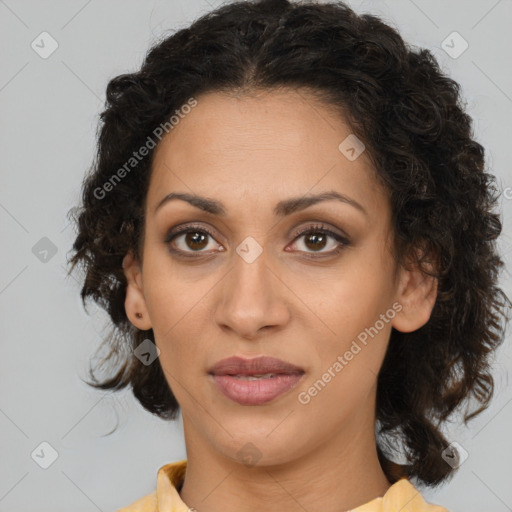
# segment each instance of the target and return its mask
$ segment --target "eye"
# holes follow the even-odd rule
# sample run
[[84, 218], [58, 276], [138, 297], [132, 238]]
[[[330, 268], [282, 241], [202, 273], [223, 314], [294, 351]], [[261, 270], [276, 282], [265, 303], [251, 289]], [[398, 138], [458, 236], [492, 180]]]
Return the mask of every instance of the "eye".
[[[166, 238], [165, 242], [169, 247], [170, 251], [180, 256], [189, 257], [194, 257], [199, 254], [203, 253], [208, 254], [210, 250], [214, 251], [220, 247], [220, 252], [226, 250], [214, 242], [214, 235], [206, 228], [202, 226], [194, 226], [187, 225], [181, 226], [171, 231]], [[318, 225], [310, 226], [295, 233], [293, 243], [303, 247], [303, 249], [299, 248], [299, 252], [308, 253], [312, 258], [316, 252], [321, 256], [330, 256], [338, 253], [345, 247], [350, 245], [349, 239], [327, 228], [323, 225]], [[303, 239], [301, 245], [295, 241], [299, 239]], [[332, 249], [324, 251], [324, 249], [330, 245]]]
[[[295, 233], [295, 237], [294, 242], [299, 239], [303, 239], [299, 246], [305, 247], [299, 251], [311, 254], [318, 253], [322, 255], [331, 255], [339, 253], [343, 248], [350, 245], [349, 240], [344, 236], [324, 227], [324, 224], [320, 225], [310, 226]], [[322, 251], [325, 247], [329, 246], [329, 239], [331, 239], [331, 250]]]
[[[206, 228], [201, 226], [191, 226], [189, 225], [180, 227], [170, 232], [165, 241], [169, 245], [170, 251], [178, 253], [185, 253], [185, 256], [194, 255], [191, 253], [202, 253], [211, 245], [210, 249], [215, 249], [215, 244], [211, 244], [207, 241], [209, 237], [213, 240], [214, 235]], [[177, 247], [177, 249], [173, 247], [173, 242]]]

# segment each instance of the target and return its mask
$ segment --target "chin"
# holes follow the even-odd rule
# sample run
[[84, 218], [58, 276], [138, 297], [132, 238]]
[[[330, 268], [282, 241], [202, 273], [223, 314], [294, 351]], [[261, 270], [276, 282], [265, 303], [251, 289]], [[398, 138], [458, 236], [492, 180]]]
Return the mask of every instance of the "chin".
[[[248, 432], [244, 435], [239, 433], [235, 438], [228, 438], [228, 445], [219, 446], [219, 451], [223, 453], [226, 457], [246, 467], [262, 467], [277, 466], [286, 464], [298, 457], [300, 450], [297, 445], [297, 436], [284, 430], [279, 433], [270, 429], [263, 433]], [[272, 428], [275, 429], [275, 422]]]

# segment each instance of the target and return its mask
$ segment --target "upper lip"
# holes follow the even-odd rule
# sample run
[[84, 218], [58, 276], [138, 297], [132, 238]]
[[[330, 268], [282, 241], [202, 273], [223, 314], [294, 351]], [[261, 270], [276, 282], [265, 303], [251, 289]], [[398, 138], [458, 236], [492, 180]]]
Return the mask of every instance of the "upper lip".
[[265, 356], [249, 359], [234, 356], [222, 360], [218, 362], [210, 368], [209, 373], [215, 375], [254, 375], [271, 373], [276, 374], [291, 374], [304, 373], [303, 369], [290, 363], [281, 360], [273, 357]]

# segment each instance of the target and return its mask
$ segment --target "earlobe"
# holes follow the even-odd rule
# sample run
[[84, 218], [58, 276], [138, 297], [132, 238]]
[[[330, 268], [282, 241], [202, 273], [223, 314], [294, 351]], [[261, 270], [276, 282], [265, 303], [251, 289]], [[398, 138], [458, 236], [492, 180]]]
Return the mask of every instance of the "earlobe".
[[402, 268], [397, 298], [395, 299], [401, 304], [401, 310], [395, 317], [392, 322], [392, 326], [399, 331], [404, 332], [412, 332], [424, 326], [429, 320], [436, 301], [438, 280], [422, 271], [418, 266], [413, 269], [409, 270]]
[[142, 280], [142, 274], [139, 263], [130, 250], [125, 256], [122, 263], [123, 271], [127, 281], [125, 301], [125, 310], [128, 318], [135, 327], [141, 330], [148, 330], [152, 327], [147, 308], [143, 291]]

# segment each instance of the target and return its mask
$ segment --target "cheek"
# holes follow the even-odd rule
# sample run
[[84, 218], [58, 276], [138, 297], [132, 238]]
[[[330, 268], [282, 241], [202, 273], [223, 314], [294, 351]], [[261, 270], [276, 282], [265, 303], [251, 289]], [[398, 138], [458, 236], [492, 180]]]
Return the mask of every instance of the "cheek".
[[[340, 276], [324, 286], [317, 288], [317, 296], [308, 296], [320, 321], [318, 322], [324, 335], [321, 343], [316, 343], [315, 350], [322, 363], [308, 381], [308, 386], [320, 379], [320, 386], [327, 379], [330, 392], [341, 396], [351, 389], [353, 393], [366, 393], [374, 384], [387, 349], [394, 309], [392, 311], [392, 283], [384, 262], [360, 254], [339, 272]], [[325, 398], [331, 393], [325, 393]]]
[[188, 269], [183, 265], [175, 264], [164, 245], [160, 248], [155, 241], [145, 249], [144, 270], [144, 277], [143, 282], [145, 299], [155, 331], [165, 338], [166, 334], [171, 334], [183, 324], [190, 322], [191, 316], [198, 315], [195, 311], [205, 300], [211, 285], [212, 278], [206, 273], [199, 275], [198, 269]]
[[329, 333], [328, 337], [336, 346], [343, 345], [355, 338], [363, 331], [373, 325], [392, 305], [392, 284], [389, 276], [382, 267], [378, 268], [373, 260], [370, 264], [360, 257], [358, 261], [341, 269], [338, 273], [326, 282], [317, 287], [314, 295], [311, 289], [305, 295], [308, 299], [307, 303], [311, 305], [319, 320], [325, 327], [324, 331]]
[[187, 280], [176, 265], [171, 265], [169, 261], [158, 261], [147, 258], [147, 272], [144, 277], [144, 292], [147, 306], [151, 321], [156, 344], [160, 351], [160, 360], [162, 365], [167, 372], [177, 376], [184, 374], [187, 368], [197, 365], [197, 353], [204, 349], [201, 345], [205, 337], [205, 319], [209, 318], [208, 299], [208, 293], [212, 286], [209, 279]]
[[[346, 329], [334, 340], [327, 344], [318, 347], [321, 363], [310, 376], [298, 392], [303, 394], [298, 398], [299, 404], [304, 405], [304, 411], [309, 411], [309, 418], [319, 415], [326, 423], [335, 424], [350, 417], [368, 413], [369, 400], [373, 400], [373, 394], [376, 384], [379, 371], [387, 349], [390, 329], [390, 324], [384, 322], [384, 327], [379, 330], [364, 320], [358, 319], [360, 327], [355, 325], [354, 319], [348, 319], [346, 325], [353, 324], [351, 328]], [[350, 336], [349, 331], [355, 334]]]

